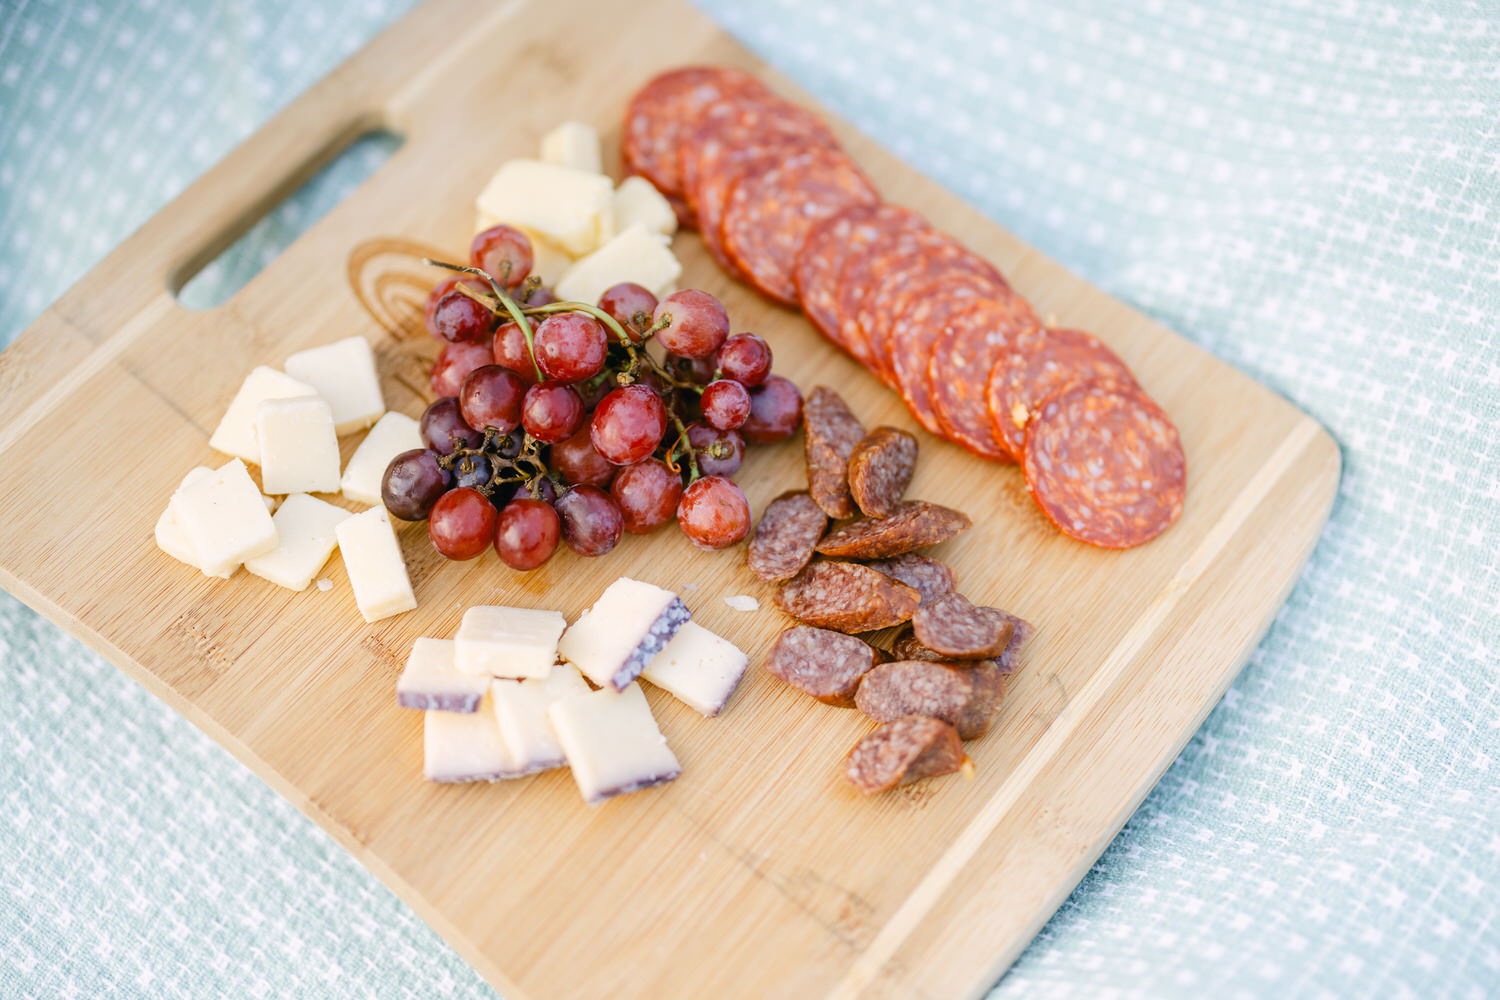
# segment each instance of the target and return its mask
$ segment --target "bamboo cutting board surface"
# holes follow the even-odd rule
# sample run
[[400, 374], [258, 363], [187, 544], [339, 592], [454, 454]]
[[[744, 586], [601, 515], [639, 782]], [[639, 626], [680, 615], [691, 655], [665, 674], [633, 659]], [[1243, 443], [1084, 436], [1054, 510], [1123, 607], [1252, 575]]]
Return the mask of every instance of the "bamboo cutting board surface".
[[[248, 369], [357, 331], [375, 344], [390, 407], [416, 416], [427, 401], [425, 369], [438, 346], [420, 333], [419, 296], [436, 278], [402, 252], [408, 241], [462, 255], [471, 229], [473, 196], [503, 159], [532, 154], [540, 134], [567, 117], [595, 122], [614, 155], [626, 96], [661, 67], [704, 60], [765, 69], [681, 0], [618, 5], [532, 0], [492, 7], [434, 0], [392, 28], [270, 123], [113, 253], [0, 356], [0, 583], [79, 636], [219, 740], [379, 875], [508, 997], [975, 996], [990, 986], [1065, 897], [1195, 730], [1266, 630], [1315, 542], [1339, 480], [1338, 448], [1309, 417], [1211, 356], [1079, 280], [830, 117], [889, 200], [913, 206], [996, 262], [1043, 316], [1102, 335], [1179, 424], [1189, 462], [1189, 492], [1181, 522], [1148, 546], [1117, 554], [1064, 539], [1036, 512], [1017, 469], [987, 464], [918, 431], [924, 454], [910, 495], [962, 508], [976, 528], [938, 549], [972, 599], [1016, 611], [1039, 626], [991, 733], [969, 746], [978, 775], [944, 778], [865, 800], [841, 780], [840, 759], [870, 723], [786, 689], [757, 666], [785, 620], [743, 564], [743, 551], [700, 553], [672, 528], [588, 561], [564, 551], [531, 575], [511, 573], [492, 554], [462, 565], [438, 558], [419, 523], [400, 530], [420, 609], [370, 626], [361, 621], [337, 555], [324, 571], [334, 590], [290, 593], [242, 572], [229, 582], [207, 579], [156, 550], [151, 528], [176, 483], [193, 464], [223, 464], [206, 439]], [[414, 637], [451, 635], [469, 604], [494, 603], [556, 608], [572, 619], [620, 574], [681, 590], [696, 619], [750, 651], [753, 667], [723, 717], [706, 721], [657, 690], [647, 694], [684, 770], [675, 784], [588, 809], [564, 771], [495, 786], [431, 786], [421, 781], [420, 715], [395, 708], [392, 686]], [[219, 309], [188, 312], [172, 296], [190, 275], [357, 134], [382, 126], [407, 141], [381, 170]], [[777, 370], [804, 386], [835, 385], [865, 422], [917, 429], [895, 397], [817, 337], [805, 321], [726, 279], [690, 234], [678, 238], [684, 284], [722, 297], [738, 330], [757, 330], [774, 345]], [[803, 481], [800, 441], [753, 450], [739, 477], [755, 509]], [[46, 442], [82, 431], [111, 463], [89, 477], [50, 457]], [[764, 604], [755, 615], [731, 611], [720, 598], [748, 592]]]

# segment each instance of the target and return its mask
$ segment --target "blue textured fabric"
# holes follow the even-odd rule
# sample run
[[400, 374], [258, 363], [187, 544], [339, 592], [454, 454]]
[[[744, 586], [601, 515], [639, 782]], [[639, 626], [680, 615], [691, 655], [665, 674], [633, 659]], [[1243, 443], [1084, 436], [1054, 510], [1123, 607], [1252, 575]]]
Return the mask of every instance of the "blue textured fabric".
[[[1500, 991], [1500, 573], [1500, 336], [1500, 18], [1477, 3], [1057, 1], [987, 4], [942, 0], [704, 0], [703, 6], [737, 36], [853, 122], [1031, 243], [1291, 398], [1330, 428], [1344, 447], [1345, 479], [1328, 529], [1284, 612], [1229, 694], [1091, 873], [997, 988], [996, 996], [1486, 997]], [[440, 940], [342, 851], [189, 724], [11, 598], [0, 596], [0, 936], [0, 996], [492, 996]], [[0, 19], [0, 343], [9, 338], [139, 222], [405, 6], [397, 0], [353, 4], [144, 0], [107, 6], [2, 0]]]

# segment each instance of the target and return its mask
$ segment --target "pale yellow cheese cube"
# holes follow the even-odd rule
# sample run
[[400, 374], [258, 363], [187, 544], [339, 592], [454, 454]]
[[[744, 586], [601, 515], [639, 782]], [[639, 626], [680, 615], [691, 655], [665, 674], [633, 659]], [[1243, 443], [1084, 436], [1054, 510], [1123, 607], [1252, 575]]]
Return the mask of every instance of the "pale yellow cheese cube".
[[317, 390], [310, 384], [266, 366], [259, 366], [252, 370], [243, 382], [208, 443], [215, 449], [253, 464], [260, 464], [260, 453], [256, 432], [256, 413], [259, 403], [264, 400], [317, 394]]
[[257, 430], [262, 456], [262, 485], [267, 494], [282, 494], [316, 492], [338, 492], [340, 455], [332, 412], [327, 402], [316, 395], [262, 401], [257, 408]]
[[205, 466], [198, 466], [189, 471], [174, 491], [156, 524], [154, 534], [158, 547], [168, 555], [195, 568], [201, 568], [196, 550], [177, 517], [176, 501], [183, 490], [214, 475], [214, 470]]
[[369, 623], [413, 609], [417, 606], [400, 546], [384, 506], [376, 506], [342, 520], [335, 529], [339, 548], [362, 616]]
[[614, 198], [612, 222], [621, 233], [637, 222], [650, 231], [669, 237], [677, 231], [678, 219], [670, 204], [650, 182], [643, 177], [634, 176], [624, 179], [616, 190]]
[[545, 135], [540, 142], [540, 158], [546, 162], [570, 167], [595, 173], [602, 173], [602, 158], [600, 138], [596, 129], [591, 124], [569, 121], [559, 125]]
[[337, 434], [342, 435], [371, 426], [386, 410], [371, 345], [363, 337], [354, 336], [329, 344], [299, 352], [288, 357], [285, 367], [288, 374], [309, 384], [328, 404], [332, 412]]
[[407, 415], [392, 411], [381, 417], [356, 449], [345, 468], [340, 484], [342, 495], [355, 502], [373, 505], [381, 503], [381, 487], [384, 474], [392, 459], [404, 451], [424, 448], [418, 422]]
[[590, 252], [598, 245], [602, 233], [611, 231], [610, 217], [613, 203], [613, 186], [609, 178], [600, 174], [538, 160], [516, 159], [504, 163], [478, 197], [476, 208], [497, 220], [536, 231], [575, 257]]
[[595, 252], [579, 260], [560, 280], [555, 289], [560, 299], [595, 304], [602, 292], [617, 283], [628, 281], [639, 283], [660, 297], [670, 291], [682, 272], [681, 265], [663, 238], [637, 222]]
[[277, 546], [278, 535], [270, 513], [266, 509], [260, 492], [240, 459], [234, 459], [208, 477], [181, 490], [171, 505], [197, 557], [200, 569], [207, 575], [227, 578], [244, 561], [272, 550]]
[[283, 587], [298, 591], [305, 590], [331, 555], [337, 543], [335, 527], [351, 515], [349, 511], [302, 493], [293, 493], [286, 498], [272, 518], [278, 532], [278, 546], [268, 553], [246, 560], [245, 567], [250, 573]]

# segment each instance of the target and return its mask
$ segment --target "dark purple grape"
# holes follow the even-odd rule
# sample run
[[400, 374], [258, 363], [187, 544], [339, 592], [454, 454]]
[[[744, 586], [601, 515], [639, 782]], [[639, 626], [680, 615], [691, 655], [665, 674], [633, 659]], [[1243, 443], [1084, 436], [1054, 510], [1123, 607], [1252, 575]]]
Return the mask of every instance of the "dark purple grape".
[[519, 430], [514, 430], [508, 434], [496, 439], [492, 447], [494, 454], [501, 459], [512, 460], [522, 451], [524, 434]]
[[458, 398], [463, 418], [470, 426], [480, 430], [491, 428], [507, 433], [519, 426], [521, 417], [521, 405], [528, 384], [513, 370], [497, 365], [486, 365], [472, 371], [465, 379]]
[[714, 381], [706, 386], [700, 400], [701, 413], [706, 422], [718, 429], [729, 430], [739, 427], [745, 423], [751, 413], [751, 399], [748, 391], [740, 382], [725, 378]]
[[483, 434], [475, 430], [464, 420], [457, 399], [450, 397], [436, 399], [424, 412], [419, 423], [421, 437], [427, 447], [440, 454], [448, 454], [459, 448], [477, 448], [483, 443]]
[[428, 333], [435, 338], [444, 339], [438, 331], [436, 324], [436, 311], [440, 302], [461, 283], [474, 290], [486, 294], [492, 294], [487, 283], [477, 276], [463, 274], [446, 278], [433, 288], [429, 295], [424, 310], [424, 325]]
[[801, 423], [802, 399], [800, 392], [794, 384], [782, 376], [771, 375], [760, 385], [751, 390], [751, 414], [739, 430], [746, 441], [756, 444], [775, 442], [789, 437]]
[[740, 333], [729, 337], [720, 348], [717, 355], [717, 366], [725, 378], [733, 379], [748, 388], [761, 384], [770, 373], [772, 366], [772, 351], [764, 339], [752, 333]]
[[542, 565], [551, 557], [559, 542], [561, 527], [559, 515], [547, 502], [529, 498], [512, 500], [499, 513], [495, 528], [494, 547], [501, 560], [515, 570], [528, 571]]
[[609, 462], [595, 450], [592, 444], [590, 428], [585, 426], [568, 439], [552, 446], [549, 455], [549, 466], [569, 483], [602, 487], [608, 487], [618, 468]]
[[390, 462], [383, 476], [381, 488], [382, 501], [391, 514], [404, 520], [415, 521], [427, 518], [434, 504], [453, 484], [453, 477], [439, 465], [437, 453], [427, 449], [413, 449], [401, 453]]
[[555, 502], [561, 491], [557, 485], [549, 478], [545, 476], [540, 476], [528, 483], [528, 495], [535, 499], [551, 504]]
[[712, 381], [716, 368], [716, 363], [713, 357], [693, 359], [674, 354], [667, 353], [664, 365], [671, 374], [680, 381], [686, 381], [705, 386]]
[[454, 289], [439, 300], [433, 311], [433, 329], [439, 338], [451, 343], [462, 342], [484, 342], [494, 329], [495, 317], [488, 307]]
[[428, 518], [429, 537], [437, 550], [449, 559], [464, 560], [475, 558], [492, 544], [497, 512], [488, 499], [476, 490], [456, 487], [444, 494], [433, 507]]
[[491, 463], [483, 454], [463, 455], [452, 465], [455, 486], [477, 489], [488, 485], [493, 475]]
[[623, 467], [614, 478], [610, 491], [622, 514], [624, 530], [634, 534], [645, 534], [655, 530], [673, 519], [683, 490], [680, 476], [659, 459], [649, 458], [641, 462]]
[[562, 535], [569, 546], [580, 555], [592, 557], [606, 554], [618, 544], [623, 532], [623, 519], [620, 509], [610, 495], [593, 486], [573, 486], [559, 495], [553, 505], [560, 518]]
[[705, 476], [690, 484], [683, 493], [677, 511], [677, 520], [684, 533], [698, 547], [708, 549], [721, 549], [739, 542], [748, 535], [750, 528], [750, 511], [747, 499], [739, 486], [729, 479], [717, 476]]
[[653, 314], [653, 324], [661, 324], [664, 320], [668, 323], [655, 337], [669, 351], [690, 358], [710, 358], [725, 341], [729, 333], [729, 319], [721, 302], [708, 293], [693, 289], [687, 289], [670, 294], [658, 304]]
[[719, 431], [705, 424], [696, 423], [688, 426], [688, 441], [694, 449], [700, 473], [706, 476], [733, 476], [743, 464], [745, 442], [736, 430]]
[[531, 289], [524, 298], [524, 305], [530, 308], [553, 304], [559, 301], [558, 296], [550, 287], [540, 285]]

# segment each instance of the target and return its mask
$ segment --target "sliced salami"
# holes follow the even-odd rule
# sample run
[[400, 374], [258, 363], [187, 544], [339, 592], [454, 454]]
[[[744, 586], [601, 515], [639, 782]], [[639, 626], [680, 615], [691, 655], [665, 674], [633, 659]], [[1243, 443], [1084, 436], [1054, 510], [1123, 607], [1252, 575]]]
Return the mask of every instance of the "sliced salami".
[[1076, 382], [1094, 379], [1110, 379], [1134, 385], [1136, 381], [1125, 363], [1111, 350], [1090, 334], [1072, 329], [1037, 329], [1018, 338], [1011, 351], [997, 359], [989, 374], [987, 385], [987, 404], [996, 437], [1016, 461], [1021, 461], [1026, 426], [1039, 403], [1057, 389]]
[[816, 224], [810, 232], [797, 259], [794, 277], [803, 311], [817, 328], [837, 346], [844, 347], [840, 332], [839, 302], [843, 269], [849, 259], [875, 245], [890, 230], [913, 226], [918, 218], [909, 210], [890, 203], [853, 205]]
[[1014, 626], [1005, 614], [997, 609], [975, 606], [963, 595], [952, 593], [923, 603], [913, 617], [912, 624], [915, 636], [926, 647], [952, 659], [991, 659], [1000, 656], [1008, 646], [1014, 632]]
[[883, 426], [875, 429], [858, 441], [848, 457], [847, 468], [848, 491], [858, 509], [868, 516], [883, 517], [890, 515], [901, 501], [914, 475], [918, 453], [918, 443], [912, 435], [897, 428]]
[[879, 238], [863, 251], [852, 253], [847, 259], [839, 279], [840, 288], [837, 312], [840, 320], [838, 340], [862, 364], [874, 371], [870, 352], [858, 323], [859, 306], [888, 269], [891, 263], [927, 247], [935, 246], [952, 239], [936, 231], [921, 217], [912, 212], [903, 218], [892, 217]]
[[817, 546], [817, 552], [838, 558], [879, 559], [898, 555], [945, 541], [968, 529], [973, 522], [962, 512], [925, 501], [909, 501], [901, 504], [886, 518], [860, 518], [843, 525], [826, 535]]
[[[863, 299], [856, 316], [858, 329], [869, 347], [873, 369], [890, 383], [891, 359], [878, 353], [877, 343], [888, 346], [890, 329], [906, 304], [938, 281], [964, 276], [973, 280], [983, 294], [1000, 295], [1009, 294], [1009, 287], [994, 266], [949, 236], [943, 241], [907, 256], [893, 260], [883, 275]], [[953, 282], [943, 294], [949, 294], [958, 284]]]
[[851, 706], [860, 680], [879, 660], [879, 653], [861, 639], [838, 632], [806, 626], [796, 626], [782, 632], [774, 642], [765, 659], [765, 669], [776, 677], [827, 704]]
[[807, 624], [848, 633], [866, 632], [902, 623], [909, 619], [920, 603], [920, 595], [913, 589], [888, 576], [866, 566], [853, 563], [824, 561], [811, 563], [795, 578], [782, 585], [775, 597], [775, 602], [783, 611]]
[[883, 373], [883, 381], [894, 388], [899, 388], [894, 358], [894, 342], [906, 333], [902, 320], [910, 314], [913, 318], [920, 315], [921, 310], [913, 311], [915, 305], [924, 300], [931, 302], [934, 298], [967, 301], [994, 295], [1001, 287], [987, 275], [961, 269], [944, 272], [927, 280], [913, 283], [887, 307], [877, 314], [880, 318], [868, 333], [867, 342], [876, 370]]
[[996, 295], [982, 300], [983, 305], [957, 316], [938, 339], [929, 357], [928, 382], [934, 411], [946, 436], [982, 458], [1011, 461], [1010, 453], [998, 440], [989, 412], [987, 389], [988, 375], [996, 362], [1010, 353], [1019, 338], [1041, 327], [1028, 302], [1007, 288]]
[[933, 406], [928, 379], [929, 360], [935, 345], [948, 326], [969, 311], [979, 308], [986, 287], [973, 286], [968, 280], [953, 278], [951, 287], [947, 282], [934, 286], [934, 293], [914, 300], [897, 320], [890, 338], [895, 386], [915, 418], [931, 433], [942, 434], [942, 429]]
[[711, 104], [733, 93], [769, 93], [759, 81], [745, 73], [728, 67], [692, 66], [676, 69], [656, 76], [637, 91], [628, 106], [623, 129], [622, 150], [629, 169], [642, 175], [668, 197], [682, 199], [683, 187], [679, 164], [679, 148], [684, 138]]
[[890, 722], [909, 715], [928, 716], [949, 723], [963, 740], [978, 738], [988, 730], [996, 707], [1004, 694], [1004, 678], [994, 664], [989, 662], [973, 667], [958, 667], [936, 662], [913, 660], [886, 663], [876, 666], [861, 678], [855, 697], [855, 705], [863, 713], [878, 722]]
[[748, 546], [748, 565], [752, 572], [762, 581], [775, 582], [792, 578], [803, 569], [814, 553], [816, 544], [827, 528], [828, 516], [805, 492], [789, 492], [772, 501], [766, 508]]
[[1093, 380], [1074, 384], [1055, 391], [1041, 403], [1027, 428], [1023, 464], [1028, 489], [1047, 517], [1067, 536], [1102, 548], [1121, 549], [1145, 543], [1165, 530], [1181, 515], [1186, 485], [1186, 462], [1178, 432], [1166, 414], [1137, 387], [1122, 382]]
[[956, 730], [946, 722], [928, 717], [909, 716], [882, 726], [862, 739], [851, 751], [845, 763], [845, 775], [861, 792], [871, 794], [926, 778], [957, 772], [971, 766]]
[[870, 562], [869, 566], [904, 583], [918, 591], [923, 604], [954, 592], [956, 584], [956, 575], [951, 567], [940, 561], [918, 553], [913, 552]]

